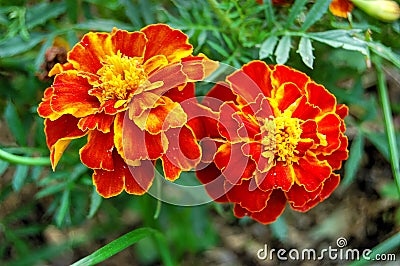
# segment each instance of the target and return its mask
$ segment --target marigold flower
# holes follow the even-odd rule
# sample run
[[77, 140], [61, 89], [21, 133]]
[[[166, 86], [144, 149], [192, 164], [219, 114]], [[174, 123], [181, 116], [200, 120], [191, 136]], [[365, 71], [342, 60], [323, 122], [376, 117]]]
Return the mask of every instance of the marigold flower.
[[352, 13], [351, 12], [353, 8], [353, 3], [349, 0], [333, 0], [330, 5], [329, 8], [329, 9], [333, 15], [341, 17], [346, 18], [348, 17], [348, 13]]
[[348, 108], [342, 104], [337, 104], [336, 98], [321, 85], [316, 83], [303, 73], [283, 65], [269, 66], [261, 61], [253, 61], [227, 77], [227, 84], [218, 84], [208, 94], [203, 103], [219, 114], [217, 121], [207, 120], [208, 133], [217, 148], [213, 156], [203, 150], [205, 157], [214, 158], [210, 164], [205, 159], [198, 169], [197, 175], [212, 198], [218, 202], [234, 202], [234, 214], [238, 217], [248, 216], [262, 223], [272, 223], [282, 213], [287, 202], [294, 210], [305, 212], [328, 197], [339, 183], [340, 175], [333, 172], [341, 167], [342, 161], [348, 158], [348, 140], [344, 134], [345, 130], [344, 118], [348, 112]]
[[[93, 180], [99, 194], [105, 197], [116, 196], [124, 190], [131, 194], [144, 194], [151, 184], [154, 176], [153, 165], [156, 159], [162, 158], [166, 179], [173, 180], [179, 177], [180, 171], [192, 168], [199, 161], [201, 153], [196, 138], [195, 132], [198, 128], [194, 122], [188, 122], [188, 114], [180, 104], [183, 100], [194, 98], [194, 86], [189, 81], [203, 78], [206, 73], [201, 62], [208, 60], [203, 56], [192, 56], [193, 48], [185, 34], [164, 24], [149, 25], [137, 32], [130, 32], [113, 28], [111, 33], [88, 33], [72, 49], [68, 54], [67, 63], [55, 65], [49, 75], [55, 75], [53, 85], [45, 90], [43, 99], [38, 108], [38, 114], [44, 118], [46, 139], [50, 152], [51, 163], [54, 171], [63, 153], [71, 141], [87, 135], [87, 143], [79, 151], [82, 163], [94, 170]], [[182, 141], [187, 145], [178, 154], [172, 152]]]

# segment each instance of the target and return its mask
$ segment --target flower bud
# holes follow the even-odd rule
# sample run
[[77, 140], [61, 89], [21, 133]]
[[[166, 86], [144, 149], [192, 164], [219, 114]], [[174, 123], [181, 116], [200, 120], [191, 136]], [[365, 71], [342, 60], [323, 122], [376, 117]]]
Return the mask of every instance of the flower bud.
[[400, 18], [400, 8], [396, 1], [390, 0], [351, 0], [356, 6], [365, 12], [372, 17], [385, 22], [391, 22], [395, 21]]

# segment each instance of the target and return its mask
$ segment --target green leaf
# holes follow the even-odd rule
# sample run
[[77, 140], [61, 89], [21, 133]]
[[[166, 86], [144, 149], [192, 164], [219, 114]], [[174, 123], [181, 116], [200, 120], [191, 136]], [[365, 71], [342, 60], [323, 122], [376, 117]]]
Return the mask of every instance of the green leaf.
[[301, 28], [302, 31], [305, 31], [320, 19], [326, 12], [329, 6], [331, 1], [323, 0], [317, 0], [313, 5], [309, 12], [308, 13], [303, 24]]
[[373, 52], [374, 53], [383, 58], [394, 64], [397, 68], [400, 68], [400, 56], [392, 51], [391, 48], [388, 47], [380, 43], [376, 42], [368, 42], [368, 46]]
[[286, 24], [285, 26], [287, 30], [291, 25], [292, 25], [294, 21], [298, 16], [304, 7], [308, 0], [299, 0], [295, 1], [291, 8], [290, 14], [286, 20]]
[[259, 58], [261, 59], [268, 58], [271, 54], [272, 56], [275, 47], [278, 41], [278, 37], [276, 36], [270, 36], [263, 42], [260, 48], [259, 54]]
[[93, 191], [91, 196], [91, 200], [89, 213], [87, 217], [90, 218], [92, 218], [95, 214], [99, 208], [102, 202], [102, 198], [97, 192], [95, 187], [94, 186]]
[[122, 236], [99, 249], [94, 252], [90, 255], [78, 261], [70, 266], [85, 266], [94, 265], [98, 263], [102, 262], [114, 255], [134, 244], [140, 240], [153, 234], [155, 230], [150, 228], [139, 228], [128, 233]]
[[138, 27], [142, 27], [143, 25], [140, 19], [140, 11], [131, 0], [119, 0], [119, 4], [122, 5], [125, 12], [125, 14], [132, 24]]
[[363, 134], [359, 133], [354, 139], [349, 152], [349, 157], [346, 163], [345, 164], [344, 171], [345, 171], [344, 175], [344, 179], [341, 183], [341, 189], [346, 189], [353, 181], [355, 177], [361, 161], [364, 151], [364, 138]]
[[270, 224], [271, 229], [274, 236], [281, 241], [285, 241], [287, 237], [288, 233], [288, 227], [286, 222], [284, 218], [284, 216], [279, 216], [277, 220], [274, 222]]
[[207, 44], [217, 52], [224, 57], [228, 58], [229, 56], [229, 54], [225, 51], [227, 50], [218, 44], [212, 41], [208, 41]]
[[[63, 2], [57, 3], [50, 3], [44, 2], [33, 6], [31, 6], [27, 9], [26, 16], [26, 28], [31, 29], [46, 22], [50, 19], [54, 18], [66, 12], [66, 6]], [[68, 13], [70, 13], [70, 10], [68, 10]]]
[[44, 189], [38, 192], [35, 196], [36, 199], [38, 199], [51, 195], [55, 194], [61, 191], [66, 188], [66, 183], [57, 183], [57, 184], [45, 187]]
[[0, 58], [8, 57], [16, 55], [24, 52], [29, 50], [38, 44], [44, 39], [45, 39], [45, 35], [41, 33], [31, 33], [29, 39], [26, 41], [22, 39], [20, 35], [15, 36], [4, 41], [0, 43]]
[[23, 186], [27, 177], [29, 169], [29, 166], [25, 165], [17, 165], [16, 168], [13, 178], [12, 182], [12, 186], [15, 191], [19, 191]]
[[1, 160], [0, 161], [0, 176], [2, 176], [7, 169], [9, 165], [9, 163], [5, 161]]
[[298, 50], [297, 52], [299, 53], [301, 57], [303, 62], [310, 68], [313, 69], [313, 60], [314, 62], [313, 49], [312, 44], [310, 39], [306, 37], [302, 37], [300, 40]]
[[348, 50], [357, 51], [369, 57], [368, 47], [366, 42], [353, 36], [354, 34], [359, 32], [359, 30], [330, 30], [330, 31], [311, 33], [305, 35], [309, 38], [321, 42], [336, 48], [342, 48]]
[[67, 189], [63, 192], [61, 199], [60, 207], [59, 208], [56, 216], [55, 217], [56, 224], [60, 227], [63, 223], [68, 212], [70, 205], [70, 191], [71, 190]]
[[75, 25], [75, 28], [81, 30], [90, 31], [88, 30], [104, 31], [109, 32], [115, 27], [122, 29], [129, 30], [133, 30], [132, 25], [126, 24], [125, 23], [110, 19], [96, 19], [92, 20], [87, 20], [84, 22]]
[[277, 64], [285, 64], [289, 58], [289, 55], [291, 47], [291, 37], [288, 35], [284, 36], [283, 36], [279, 42], [277, 47], [275, 51], [276, 60]]
[[22, 146], [26, 146], [25, 130], [24, 129], [21, 120], [18, 115], [17, 111], [14, 105], [11, 101], [9, 101], [6, 107], [4, 114], [6, 120], [9, 128], [10, 129], [18, 144]]

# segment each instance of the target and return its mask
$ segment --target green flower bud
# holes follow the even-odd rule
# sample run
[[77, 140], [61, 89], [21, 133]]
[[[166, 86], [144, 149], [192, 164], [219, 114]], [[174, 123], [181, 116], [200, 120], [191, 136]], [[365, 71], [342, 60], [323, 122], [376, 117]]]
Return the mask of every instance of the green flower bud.
[[385, 22], [391, 22], [395, 21], [400, 18], [400, 8], [396, 1], [390, 0], [351, 0], [354, 4], [356, 6], [372, 17]]

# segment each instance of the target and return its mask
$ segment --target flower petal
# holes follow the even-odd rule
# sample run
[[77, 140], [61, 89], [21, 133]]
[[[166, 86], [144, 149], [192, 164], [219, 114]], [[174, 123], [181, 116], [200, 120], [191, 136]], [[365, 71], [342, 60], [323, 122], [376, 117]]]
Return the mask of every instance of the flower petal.
[[337, 115], [332, 113], [328, 113], [330, 114], [324, 115], [318, 122], [317, 120], [318, 129], [318, 133], [322, 134], [325, 138], [327, 144], [323, 146], [319, 146], [319, 152], [325, 154], [329, 154], [333, 152], [334, 150], [338, 149], [340, 145], [340, 141], [339, 139], [341, 134], [340, 130], [341, 122]]
[[127, 193], [137, 195], [142, 195], [149, 189], [153, 182], [154, 178], [154, 163], [149, 160], [142, 160], [139, 166], [129, 166], [128, 164], [129, 173], [130, 174], [126, 173], [125, 178], [125, 189]]
[[95, 74], [102, 66], [102, 61], [104, 61], [107, 55], [111, 55], [113, 51], [111, 39], [109, 33], [97, 33], [91, 32], [86, 34], [78, 44], [74, 46], [68, 54], [68, 60], [74, 67], [74, 68], [84, 72], [87, 72]]
[[251, 212], [255, 212], [260, 211], [265, 208], [272, 192], [272, 190], [267, 191], [263, 191], [259, 189], [255, 186], [250, 183], [255, 181], [253, 180], [247, 180], [238, 185], [233, 185], [229, 183], [225, 184], [226, 195], [230, 202], [233, 202], [238, 204], [243, 208]]
[[234, 209], [234, 215], [240, 218], [246, 215], [263, 224], [268, 224], [274, 222], [283, 212], [285, 208], [286, 204], [286, 198], [281, 190], [274, 190], [270, 197], [265, 208], [259, 212], [250, 212], [236, 204], [235, 203]]
[[96, 129], [104, 133], [106, 133], [110, 132], [112, 123], [113, 123], [114, 119], [115, 116], [104, 114], [106, 113], [99, 113], [95, 114], [92, 114], [82, 118], [79, 120], [78, 125], [79, 128], [84, 131], [90, 129], [90, 130], [94, 130]]
[[311, 192], [307, 191], [304, 187], [297, 184], [294, 184], [289, 191], [285, 192], [286, 197], [288, 201], [288, 202], [292, 208], [297, 210], [297, 209], [301, 208], [311, 201], [314, 201], [322, 191], [323, 184], [320, 185], [316, 190]]
[[319, 107], [324, 113], [326, 112], [330, 112], [334, 110], [337, 103], [336, 104], [336, 99], [334, 95], [326, 90], [322, 85], [317, 84], [314, 82], [309, 82], [307, 85], [306, 89], [308, 98], [308, 101], [312, 104]]
[[112, 29], [111, 37], [111, 41], [114, 54], [115, 54], [119, 51], [124, 55], [130, 57], [143, 57], [147, 41], [145, 35], [141, 32], [130, 32], [123, 30]]
[[53, 87], [50, 87], [46, 89], [44, 93], [44, 96], [41, 103], [39, 105], [37, 110], [39, 115], [44, 118], [48, 118], [51, 120], [55, 120], [59, 118], [62, 114], [56, 113], [51, 107], [51, 99], [54, 90]]
[[47, 119], [44, 120], [45, 127], [46, 141], [50, 151], [50, 157], [52, 165], [53, 170], [55, 169], [63, 153], [71, 141], [72, 139], [76, 139], [82, 137], [87, 133], [77, 128], [78, 119], [70, 115], [64, 115], [54, 121]]
[[331, 167], [329, 166], [327, 162], [323, 161], [319, 161], [318, 159], [313, 156], [306, 156], [299, 159], [298, 163], [293, 165], [294, 172], [297, 180], [296, 183], [304, 186], [307, 191], [315, 191], [330, 175], [332, 171]]
[[261, 190], [266, 191], [273, 189], [281, 189], [284, 191], [288, 191], [292, 186], [294, 182], [295, 178], [294, 172], [292, 167], [286, 165], [282, 162], [277, 162], [275, 166], [271, 168], [265, 176], [257, 176], [256, 180], [258, 185]]
[[278, 107], [283, 113], [285, 109], [286, 109], [292, 104], [299, 98], [302, 96], [300, 90], [297, 86], [297, 85], [291, 82], [290, 82], [282, 84], [279, 88], [278, 86], [277, 91], [276, 89], [274, 100], [278, 101]]
[[303, 92], [305, 89], [306, 85], [310, 80], [310, 79], [306, 74], [284, 65], [276, 65], [274, 69], [272, 70], [272, 74], [271, 81], [272, 85], [275, 89], [279, 88], [282, 84], [287, 83], [293, 83]]
[[349, 13], [351, 12], [353, 8], [353, 4], [348, 0], [333, 0], [330, 5], [329, 8], [330, 11], [336, 16], [347, 18]]
[[199, 163], [196, 168], [196, 176], [204, 186], [208, 194], [214, 201], [219, 202], [228, 202], [228, 201], [224, 187], [224, 179], [225, 179], [222, 175], [221, 171], [216, 167], [214, 163], [207, 164]]
[[76, 117], [83, 117], [88, 115], [93, 114], [98, 110], [100, 104], [97, 98], [88, 94], [88, 92], [92, 87], [89, 83], [87, 79], [83, 77], [78, 75], [77, 71], [69, 71], [60, 74], [56, 76], [53, 85], [53, 92], [50, 105], [53, 110], [58, 113], [63, 114], [71, 114]]
[[150, 25], [142, 29], [141, 32], [145, 33], [148, 43], [147, 43], [144, 57], [144, 61], [146, 61], [150, 58], [156, 55], [165, 55], [169, 62], [176, 62], [185, 57], [190, 55], [193, 51], [193, 47], [188, 42], [188, 38], [183, 32], [179, 30], [173, 29], [167, 25], [163, 24], [157, 24], [153, 25]]
[[105, 133], [95, 130], [93, 130], [88, 132], [88, 140], [87, 144], [83, 146], [80, 150], [80, 157], [82, 162], [88, 167], [94, 169], [102, 169], [110, 171], [114, 170], [113, 158], [114, 142], [113, 132]]

